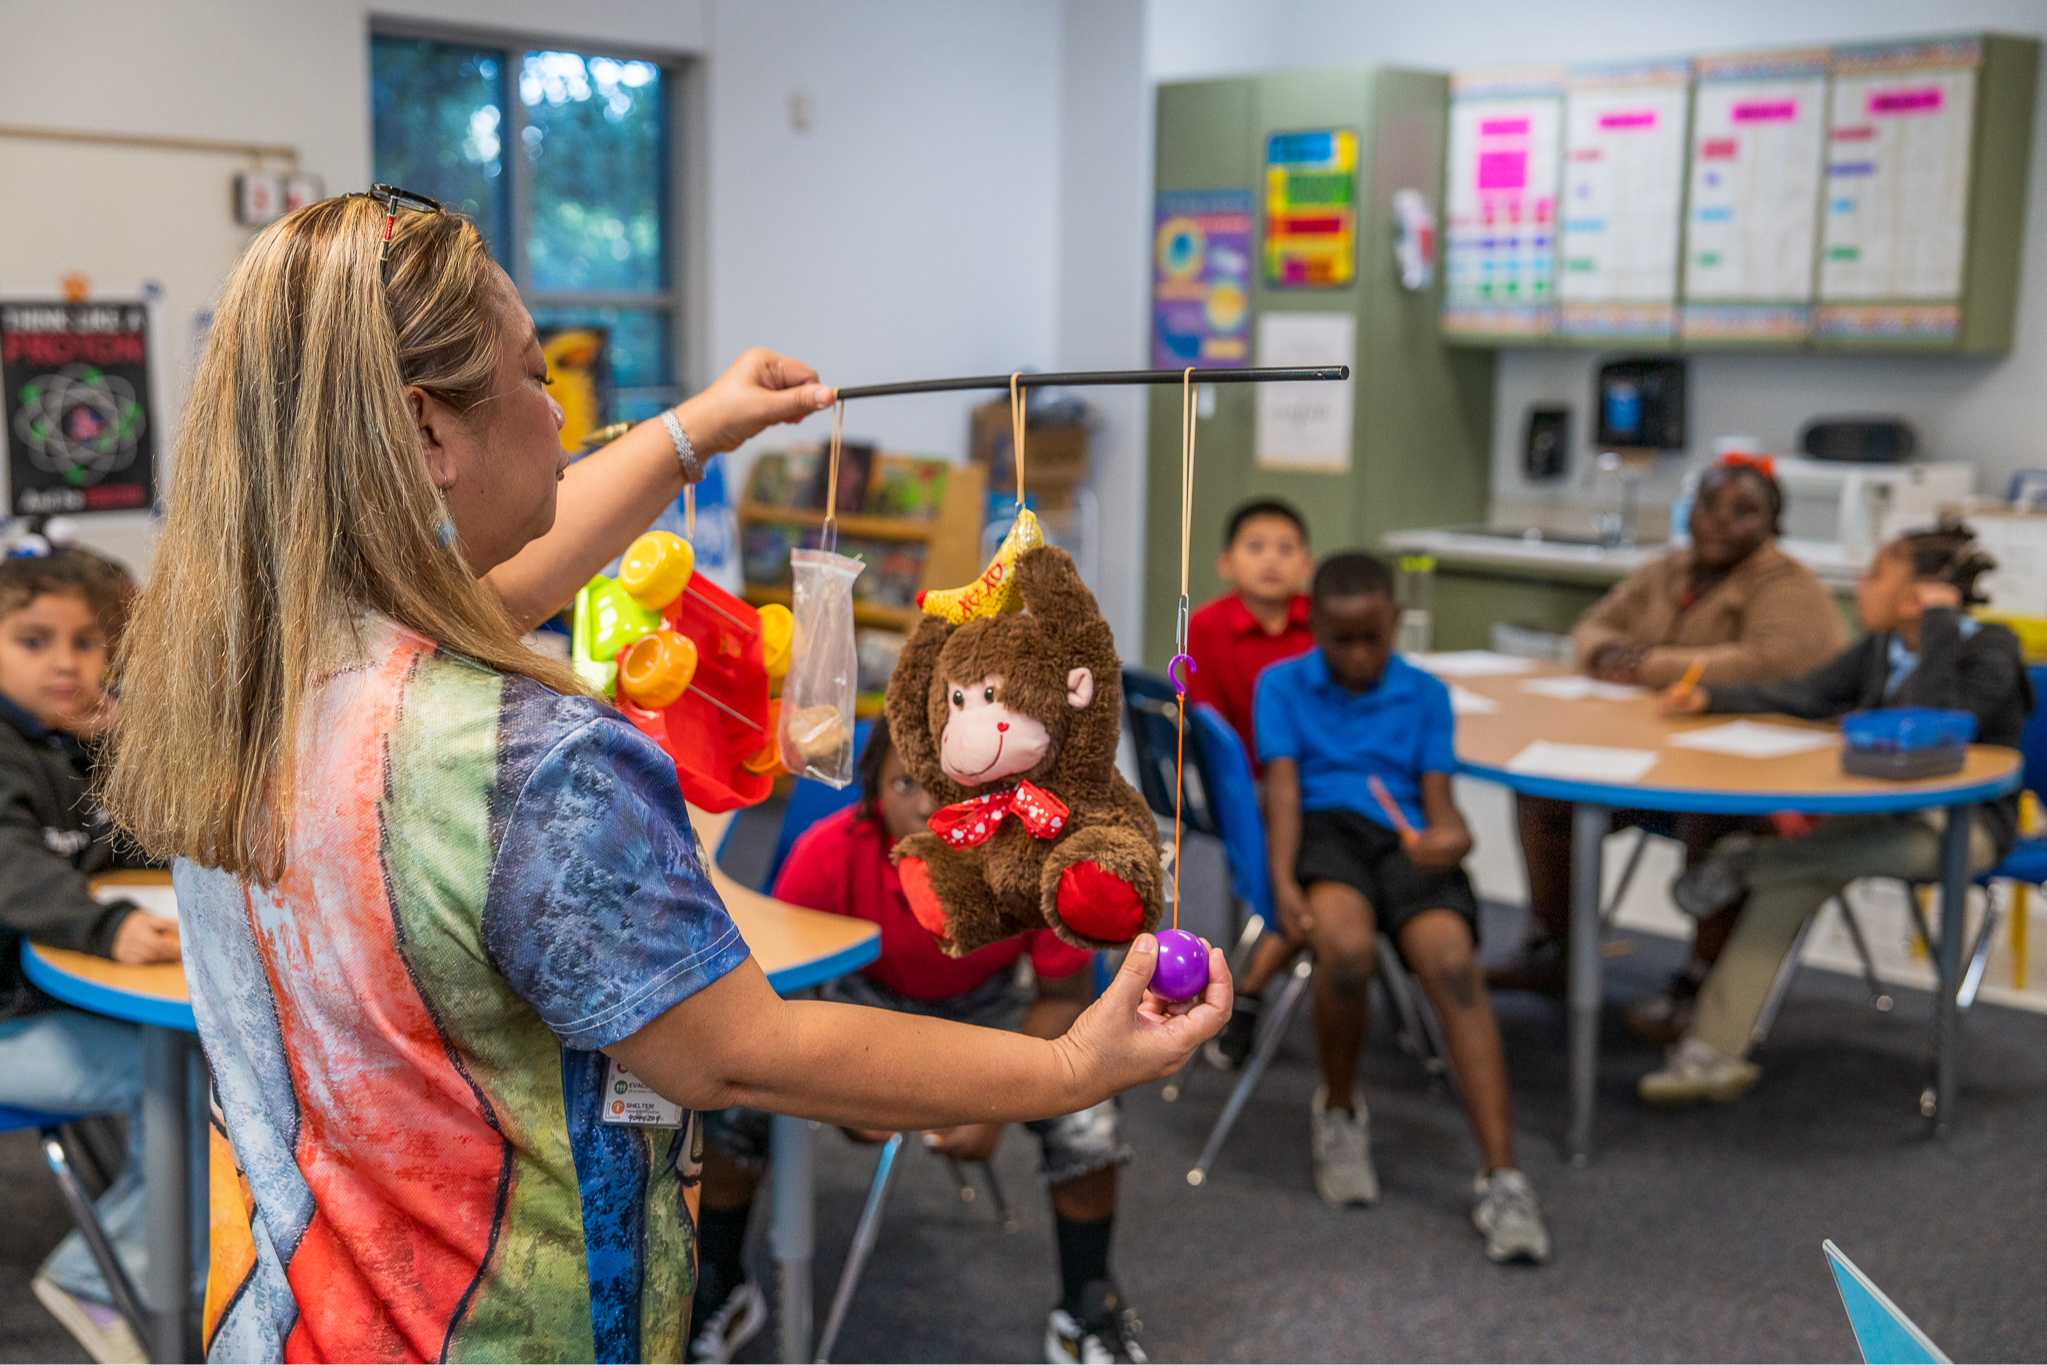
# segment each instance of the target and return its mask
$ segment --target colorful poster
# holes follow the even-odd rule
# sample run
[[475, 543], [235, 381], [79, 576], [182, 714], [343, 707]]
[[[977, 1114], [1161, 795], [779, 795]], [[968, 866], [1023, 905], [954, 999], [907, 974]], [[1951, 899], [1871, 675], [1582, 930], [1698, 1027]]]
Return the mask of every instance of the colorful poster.
[[1446, 260], [1443, 330], [1452, 334], [1541, 335], [1553, 330], [1555, 314], [1556, 217], [1562, 143], [1563, 69], [1556, 67], [1490, 69], [1453, 73], [1449, 125]]
[[1813, 283], [1825, 131], [1828, 51], [1822, 49], [1704, 58], [1698, 61], [1691, 136], [1691, 162], [1686, 243], [1684, 332], [1687, 337], [1794, 340], [1805, 337]]
[[1267, 138], [1265, 250], [1267, 284], [1276, 287], [1334, 287], [1347, 285], [1354, 276], [1357, 143], [1355, 132], [1345, 129], [1276, 133]]
[[1245, 190], [1158, 193], [1155, 207], [1152, 364], [1156, 368], [1249, 366], [1252, 195]]
[[1572, 72], [1566, 96], [1564, 198], [1561, 214], [1560, 333], [1582, 336], [1669, 336], [1675, 331], [1690, 65], [1674, 61], [1580, 68]]
[[0, 302], [0, 386], [13, 515], [44, 515], [151, 508], [155, 501], [154, 437], [150, 401], [147, 306], [139, 302], [74, 303]]
[[612, 364], [609, 353], [609, 329], [601, 326], [539, 329], [545, 363], [552, 381], [550, 392], [563, 409], [563, 422], [559, 437], [563, 449], [572, 454], [580, 453], [597, 431], [609, 423], [613, 404]]
[[1841, 336], [1953, 336], [1958, 323], [1965, 248], [1968, 184], [1979, 42], [1965, 39], [1836, 50], [1828, 153], [1816, 332]]

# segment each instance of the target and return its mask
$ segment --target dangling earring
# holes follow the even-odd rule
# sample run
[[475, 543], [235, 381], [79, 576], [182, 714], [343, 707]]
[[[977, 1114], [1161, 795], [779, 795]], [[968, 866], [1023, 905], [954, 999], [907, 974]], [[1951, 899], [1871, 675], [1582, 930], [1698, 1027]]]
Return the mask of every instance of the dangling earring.
[[436, 535], [443, 549], [452, 549], [456, 543], [457, 532], [445, 502], [445, 487], [436, 486], [437, 501], [440, 506], [440, 514], [436, 527]]

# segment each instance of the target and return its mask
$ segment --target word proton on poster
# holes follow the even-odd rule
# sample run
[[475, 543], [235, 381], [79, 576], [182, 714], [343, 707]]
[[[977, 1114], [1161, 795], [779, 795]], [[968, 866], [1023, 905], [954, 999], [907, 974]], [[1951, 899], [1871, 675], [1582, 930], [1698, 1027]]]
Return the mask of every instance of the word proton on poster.
[[0, 302], [0, 409], [8, 455], [11, 512], [16, 516], [147, 509], [156, 502], [154, 436], [150, 408], [147, 306], [137, 302], [78, 303]]
[[1250, 354], [1251, 226], [1253, 203], [1249, 191], [1159, 192], [1155, 211], [1153, 305], [1153, 365], [1158, 368], [1247, 366]]

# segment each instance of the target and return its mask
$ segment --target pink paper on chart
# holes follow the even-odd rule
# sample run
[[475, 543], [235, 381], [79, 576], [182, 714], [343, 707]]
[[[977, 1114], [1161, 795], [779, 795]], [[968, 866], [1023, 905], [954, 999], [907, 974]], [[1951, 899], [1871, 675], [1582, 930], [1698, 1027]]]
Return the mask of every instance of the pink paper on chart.
[[1934, 112], [1943, 108], [1944, 92], [1939, 86], [1873, 92], [1868, 99], [1867, 108], [1870, 115], [1904, 115]]
[[1732, 109], [1732, 119], [1736, 124], [1766, 122], [1793, 121], [1797, 116], [1797, 102], [1794, 98], [1793, 99], [1739, 102]]
[[1657, 122], [1657, 113], [1653, 110], [1636, 110], [1604, 114], [1599, 119], [1599, 128], [1606, 130], [1624, 130], [1654, 128]]
[[1524, 189], [1527, 183], [1527, 153], [1523, 151], [1482, 152], [1479, 156], [1477, 169], [1478, 188], [1482, 190], [1510, 191]]
[[1481, 136], [1489, 137], [1498, 136], [1525, 136], [1530, 131], [1530, 120], [1525, 117], [1481, 120], [1479, 131]]

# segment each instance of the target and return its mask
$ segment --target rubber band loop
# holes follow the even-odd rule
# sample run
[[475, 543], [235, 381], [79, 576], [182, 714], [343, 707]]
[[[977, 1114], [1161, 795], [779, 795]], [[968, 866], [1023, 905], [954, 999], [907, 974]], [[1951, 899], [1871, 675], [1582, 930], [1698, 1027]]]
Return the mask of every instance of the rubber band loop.
[[1015, 496], [1019, 513], [1025, 508], [1025, 462], [1027, 389], [1020, 385], [1021, 372], [1013, 372], [1010, 378], [1010, 388], [1015, 491]]
[[829, 456], [827, 509], [820, 539], [822, 548], [834, 554], [837, 548], [836, 497], [840, 460], [845, 399], [839, 398], [834, 407]]

